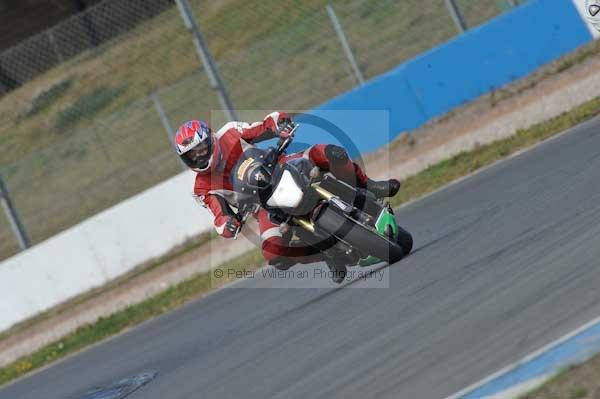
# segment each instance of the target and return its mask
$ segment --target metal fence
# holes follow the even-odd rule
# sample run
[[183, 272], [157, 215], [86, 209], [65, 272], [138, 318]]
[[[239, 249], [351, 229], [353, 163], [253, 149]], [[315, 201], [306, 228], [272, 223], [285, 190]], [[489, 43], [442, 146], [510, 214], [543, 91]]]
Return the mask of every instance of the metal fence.
[[[182, 19], [181, 7], [168, 0], [105, 0], [87, 11], [0, 54], [0, 80], [4, 89], [0, 105], [0, 176], [5, 183], [26, 234], [32, 243], [37, 243], [100, 211], [177, 173], [181, 168], [167, 141], [175, 126], [189, 118], [209, 117], [212, 110], [224, 109], [199, 53], [200, 46]], [[440, 43], [514, 6], [513, 0], [382, 0], [378, 1], [276, 0], [257, 1], [227, 0], [216, 2], [188, 0], [191, 13], [212, 56], [230, 101], [238, 109], [304, 109], [312, 107], [359, 84]], [[19, 242], [11, 233], [11, 224], [0, 216], [0, 259], [19, 251]]]

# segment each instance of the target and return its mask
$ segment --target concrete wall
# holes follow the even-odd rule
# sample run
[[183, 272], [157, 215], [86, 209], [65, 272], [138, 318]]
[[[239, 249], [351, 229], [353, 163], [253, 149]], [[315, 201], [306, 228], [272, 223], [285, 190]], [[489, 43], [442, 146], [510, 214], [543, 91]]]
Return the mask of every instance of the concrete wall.
[[174, 177], [95, 216], [5, 261], [0, 264], [0, 332], [10, 326], [90, 289], [101, 285], [129, 271], [137, 265], [163, 254], [192, 236], [211, 229], [211, 217], [208, 211], [200, 206], [192, 196], [193, 173], [187, 172]]

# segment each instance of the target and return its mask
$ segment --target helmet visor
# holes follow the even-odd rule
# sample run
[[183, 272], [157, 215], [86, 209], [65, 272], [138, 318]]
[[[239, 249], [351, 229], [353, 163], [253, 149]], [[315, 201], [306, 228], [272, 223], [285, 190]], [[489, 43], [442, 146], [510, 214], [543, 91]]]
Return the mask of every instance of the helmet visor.
[[212, 136], [207, 140], [205, 140], [189, 150], [181, 156], [187, 165], [191, 167], [196, 168], [203, 169], [207, 167], [210, 159], [212, 155], [212, 151], [213, 147]]

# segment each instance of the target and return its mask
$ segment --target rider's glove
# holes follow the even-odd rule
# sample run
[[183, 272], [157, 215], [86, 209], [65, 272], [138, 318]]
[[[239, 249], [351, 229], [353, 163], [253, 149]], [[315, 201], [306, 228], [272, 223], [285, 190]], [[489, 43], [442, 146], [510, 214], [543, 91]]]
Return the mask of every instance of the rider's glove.
[[270, 131], [274, 133], [278, 133], [280, 125], [286, 123], [291, 122], [291, 117], [286, 113], [281, 111], [279, 112], [273, 112], [269, 114], [264, 118], [263, 125], [265, 129]]
[[277, 136], [280, 138], [285, 139], [289, 138], [295, 126], [294, 122], [289, 119], [283, 119], [278, 122]]
[[224, 229], [222, 235], [227, 238], [229, 238], [234, 237], [237, 231], [241, 224], [237, 217], [233, 216], [228, 216], [228, 218], [224, 226]]

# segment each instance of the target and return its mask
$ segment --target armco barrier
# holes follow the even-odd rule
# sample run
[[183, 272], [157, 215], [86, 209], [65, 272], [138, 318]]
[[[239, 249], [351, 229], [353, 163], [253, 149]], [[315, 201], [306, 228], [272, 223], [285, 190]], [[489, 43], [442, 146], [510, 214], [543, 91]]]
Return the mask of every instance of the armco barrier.
[[[417, 128], [432, 118], [440, 116], [465, 103], [521, 77], [573, 50], [577, 47], [592, 40], [592, 34], [583, 20], [573, 2], [585, 0], [532, 0], [503, 15], [413, 59], [351, 91], [321, 105], [314, 111], [315, 115], [333, 110], [388, 110], [390, 117], [390, 136], [385, 140], [379, 136], [375, 139], [368, 133], [355, 128], [364, 124], [358, 115], [350, 111], [338, 115], [333, 121], [350, 136], [360, 151], [371, 151], [385, 144], [400, 133]], [[323, 131], [310, 127], [304, 127], [298, 132], [308, 143], [322, 140]]]
[[[355, 146], [353, 153], [376, 149], [401, 132], [413, 129], [461, 104], [522, 76], [591, 40], [592, 36], [571, 0], [532, 0], [513, 11], [504, 15], [414, 59], [346, 94], [333, 99], [314, 110], [314, 114], [323, 116], [346, 132]], [[190, 173], [184, 173], [99, 214], [18, 255], [0, 263], [0, 331], [125, 273], [140, 263], [163, 254], [189, 237], [211, 228], [210, 214], [195, 203], [190, 194], [193, 179]], [[304, 143], [322, 142], [328, 138], [322, 130], [306, 122], [298, 133]], [[365, 118], [364, 110], [374, 110], [377, 123]]]

